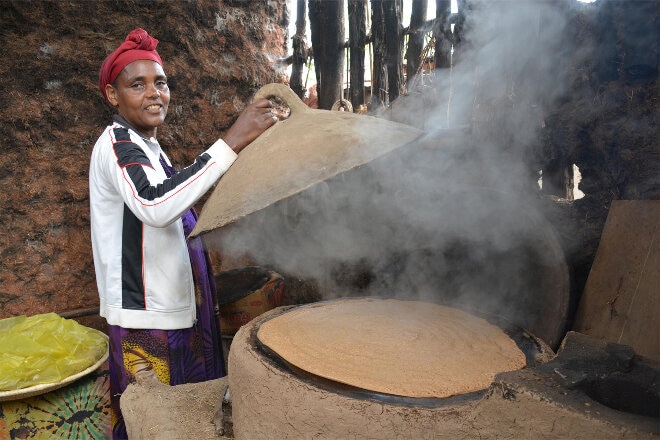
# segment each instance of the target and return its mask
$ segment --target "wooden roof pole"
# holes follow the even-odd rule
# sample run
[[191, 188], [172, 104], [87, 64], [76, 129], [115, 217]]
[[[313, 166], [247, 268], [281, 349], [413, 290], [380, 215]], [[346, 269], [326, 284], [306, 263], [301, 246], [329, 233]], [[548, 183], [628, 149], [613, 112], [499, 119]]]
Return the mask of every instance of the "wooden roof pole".
[[344, 55], [345, 34], [344, 29], [344, 0], [335, 1], [309, 0], [309, 12], [311, 36], [317, 84], [318, 102], [319, 109], [329, 110], [335, 102], [341, 98]]
[[292, 46], [293, 48], [293, 55], [292, 72], [290, 82], [292, 90], [302, 99], [305, 94], [302, 77], [303, 71], [303, 67], [307, 60], [308, 53], [305, 41], [306, 35], [306, 0], [297, 0], [296, 32], [293, 38]]
[[366, 23], [366, 0], [348, 0], [349, 38], [350, 62], [350, 99], [353, 109], [358, 109], [361, 105], [365, 104], [364, 80], [365, 70], [364, 64], [365, 56], [365, 46], [367, 38]]

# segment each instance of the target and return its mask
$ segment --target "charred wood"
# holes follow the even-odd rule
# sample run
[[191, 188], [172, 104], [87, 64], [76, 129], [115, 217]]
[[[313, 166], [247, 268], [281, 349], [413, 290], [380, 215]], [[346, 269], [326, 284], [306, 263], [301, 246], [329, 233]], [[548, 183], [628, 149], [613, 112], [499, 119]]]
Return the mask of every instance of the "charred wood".
[[349, 29], [350, 71], [350, 100], [353, 108], [356, 109], [365, 103], [364, 81], [365, 71], [364, 65], [365, 57], [365, 46], [367, 37], [366, 20], [366, 0], [348, 0]]
[[435, 64], [436, 68], [446, 68], [450, 67], [451, 60], [450, 55], [451, 47], [450, 32], [451, 34], [449, 19], [451, 8], [451, 4], [450, 0], [436, 0], [436, 21], [434, 30], [435, 42]]
[[399, 96], [403, 75], [403, 60], [401, 47], [402, 37], [401, 12], [401, 4], [400, 0], [389, 1], [385, 0], [372, 0], [372, 28], [374, 59], [372, 75], [372, 95], [371, 102], [373, 110], [387, 105]]
[[345, 38], [344, 33], [344, 1], [309, 0], [309, 9], [310, 26], [317, 84], [318, 100], [320, 109], [330, 109], [336, 100], [341, 98], [343, 85], [342, 76]]
[[290, 83], [293, 91], [302, 99], [305, 93], [302, 76], [303, 72], [303, 68], [308, 58], [308, 49], [305, 42], [306, 26], [306, 0], [297, 0], [297, 8], [296, 31], [292, 44], [293, 49], [292, 62], [292, 71]]
[[409, 90], [413, 77], [420, 72], [420, 68], [423, 64], [422, 56], [424, 45], [424, 36], [423, 25], [426, 18], [428, 6], [428, 0], [413, 0], [409, 32], [409, 37], [406, 60], [407, 60], [407, 85]]

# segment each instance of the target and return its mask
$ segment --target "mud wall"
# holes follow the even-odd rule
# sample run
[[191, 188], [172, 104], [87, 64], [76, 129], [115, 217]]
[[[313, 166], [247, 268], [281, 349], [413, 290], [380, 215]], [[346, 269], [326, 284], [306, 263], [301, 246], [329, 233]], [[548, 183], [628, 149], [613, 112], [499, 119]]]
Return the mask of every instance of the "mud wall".
[[0, 318], [18, 315], [93, 309], [98, 303], [89, 233], [88, 176], [89, 157], [95, 141], [112, 116], [112, 110], [102, 99], [98, 89], [98, 70], [104, 58], [122, 42], [129, 31], [137, 27], [144, 28], [159, 40], [158, 49], [170, 81], [172, 99], [166, 123], [159, 131], [159, 140], [175, 164], [185, 166], [227, 129], [257, 89], [267, 82], [282, 81], [282, 72], [276, 61], [286, 53], [288, 16], [284, 0], [249, 2], [213, 0], [179, 1], [2, 1], [0, 6], [0, 184], [2, 188], [0, 215]]
[[[567, 64], [569, 90], [557, 109], [548, 119], [539, 155], [547, 168], [562, 164], [576, 164], [581, 174], [579, 186], [585, 197], [573, 201], [555, 200], [554, 209], [547, 212], [559, 232], [571, 273], [574, 311], [580, 298], [599, 244], [603, 227], [613, 200], [657, 200], [660, 196], [660, 161], [658, 115], [658, 88], [660, 84], [660, 3], [649, 0], [624, 1], [600, 0], [592, 4], [572, 3], [570, 30], [576, 48], [569, 52], [571, 62]], [[610, 286], [613, 292], [618, 286]]]

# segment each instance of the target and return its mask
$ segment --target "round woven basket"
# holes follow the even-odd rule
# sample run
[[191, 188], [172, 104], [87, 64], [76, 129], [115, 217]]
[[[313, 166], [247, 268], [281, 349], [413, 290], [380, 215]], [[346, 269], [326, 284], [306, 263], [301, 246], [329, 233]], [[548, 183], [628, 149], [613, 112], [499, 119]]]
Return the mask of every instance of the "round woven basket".
[[[79, 372], [69, 376], [58, 382], [39, 384], [15, 390], [0, 391], [0, 402], [17, 400], [44, 394], [63, 387], [72, 383], [96, 371], [108, 358], [109, 354], [108, 350], [105, 350], [101, 356], [91, 365], [87, 368]], [[93, 330], [104, 336], [107, 346], [108, 344], [108, 336], [99, 331], [94, 329]]]

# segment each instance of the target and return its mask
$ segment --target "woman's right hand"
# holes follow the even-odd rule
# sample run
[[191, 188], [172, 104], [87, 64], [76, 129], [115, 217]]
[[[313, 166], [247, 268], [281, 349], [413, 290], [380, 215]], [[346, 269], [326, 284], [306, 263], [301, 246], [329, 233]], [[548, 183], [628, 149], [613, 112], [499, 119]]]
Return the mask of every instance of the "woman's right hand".
[[241, 113], [238, 118], [225, 134], [222, 138], [237, 154], [267, 129], [276, 123], [279, 119], [272, 113], [273, 107], [271, 101], [265, 98], [256, 101], [248, 105]]

